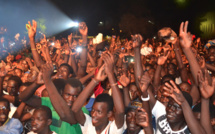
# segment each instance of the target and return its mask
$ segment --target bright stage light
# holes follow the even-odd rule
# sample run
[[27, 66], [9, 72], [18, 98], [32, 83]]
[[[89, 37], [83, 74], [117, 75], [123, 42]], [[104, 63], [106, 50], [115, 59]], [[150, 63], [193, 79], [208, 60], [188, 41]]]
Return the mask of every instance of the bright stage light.
[[78, 27], [79, 25], [79, 23], [77, 22], [73, 22], [73, 21], [69, 23], [69, 27]]
[[77, 47], [76, 50], [78, 53], [82, 51], [82, 48], [81, 47]]

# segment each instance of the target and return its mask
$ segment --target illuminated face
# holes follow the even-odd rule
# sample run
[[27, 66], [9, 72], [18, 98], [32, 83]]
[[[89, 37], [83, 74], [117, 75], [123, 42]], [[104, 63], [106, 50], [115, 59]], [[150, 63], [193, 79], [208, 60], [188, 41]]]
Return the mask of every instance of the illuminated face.
[[0, 124], [3, 125], [6, 121], [8, 118], [9, 113], [10, 109], [6, 102], [2, 101], [1, 103], [0, 101]]
[[63, 99], [64, 99], [69, 107], [73, 107], [72, 106], [74, 102], [77, 98], [81, 91], [80, 88], [75, 88], [68, 84], [67, 83], [62, 94]]
[[9, 80], [10, 76], [5, 76], [4, 80], [3, 81], [3, 89], [6, 90], [7, 88], [8, 78]]
[[22, 71], [19, 69], [15, 69], [14, 71], [14, 75], [20, 77], [20, 79], [22, 75]]
[[139, 96], [138, 97], [139, 93], [139, 92], [136, 86], [136, 85], [131, 84], [129, 87], [129, 89], [130, 97], [132, 101], [138, 98]]
[[191, 89], [191, 86], [187, 83], [182, 83], [179, 85], [181, 90], [186, 92], [189, 93], [190, 93]]
[[16, 81], [12, 80], [9, 80], [7, 84], [7, 90], [9, 94], [9, 95], [13, 96], [17, 96], [18, 94], [19, 87], [17, 85]]
[[36, 133], [41, 133], [48, 128], [51, 123], [51, 119], [48, 119], [48, 118], [45, 112], [41, 110], [35, 110], [31, 118], [31, 121], [32, 131]]
[[182, 122], [180, 121], [184, 120], [183, 110], [182, 110], [181, 106], [172, 99], [170, 99], [168, 104], [166, 108], [166, 112], [167, 120], [169, 123], [173, 123]]
[[210, 48], [212, 49], [209, 49], [208, 56], [209, 56], [209, 60], [212, 62], [214, 62], [215, 60], [215, 49], [214, 48]]
[[27, 61], [23, 60], [22, 59], [21, 65], [23, 69], [24, 72], [28, 71], [29, 67]]
[[69, 73], [70, 75], [69, 70], [70, 69], [66, 66], [61, 66], [58, 70], [57, 76], [58, 80], [60, 78], [67, 80], [69, 77]]
[[136, 116], [135, 111], [134, 109], [130, 111], [126, 114], [126, 122], [127, 128], [129, 132], [134, 134], [135, 133], [140, 131], [141, 127], [140, 126], [136, 124], [136, 121], [135, 114]]
[[108, 109], [107, 103], [103, 102], [95, 102], [93, 105], [92, 112], [91, 110], [92, 122], [93, 126], [97, 127], [106, 125], [107, 124], [109, 120], [108, 119], [111, 115], [109, 114]]

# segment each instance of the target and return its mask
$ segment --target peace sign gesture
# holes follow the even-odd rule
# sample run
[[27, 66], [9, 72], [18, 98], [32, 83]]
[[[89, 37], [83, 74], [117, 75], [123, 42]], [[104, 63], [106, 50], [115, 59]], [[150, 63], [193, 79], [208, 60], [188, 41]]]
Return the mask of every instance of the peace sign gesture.
[[188, 22], [187, 20], [184, 24], [184, 22], [181, 23], [179, 31], [180, 43], [183, 48], [190, 48], [192, 44], [192, 36], [190, 32], [187, 32]]
[[175, 81], [170, 80], [170, 84], [166, 82], [165, 84], [164, 91], [165, 89], [164, 95], [169, 96], [172, 98], [180, 105], [184, 102], [185, 102], [186, 99], [184, 97], [182, 93], [178, 88], [174, 82]]
[[35, 20], [32, 20], [32, 26], [29, 20], [28, 23], [27, 28], [28, 30], [28, 34], [29, 38], [35, 37], [36, 33], [37, 23]]

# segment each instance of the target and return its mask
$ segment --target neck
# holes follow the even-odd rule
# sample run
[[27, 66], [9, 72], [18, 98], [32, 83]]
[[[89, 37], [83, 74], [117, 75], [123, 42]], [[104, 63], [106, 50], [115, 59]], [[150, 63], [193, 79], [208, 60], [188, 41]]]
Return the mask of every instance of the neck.
[[52, 130], [51, 132], [50, 128], [46, 128], [48, 129], [44, 129], [43, 131], [37, 133], [40, 134], [52, 134]]
[[173, 131], [177, 131], [183, 129], [186, 125], [186, 123], [183, 119], [181, 122], [171, 123], [169, 123], [170, 126]]
[[108, 119], [106, 123], [105, 121], [105, 123], [100, 125], [100, 126], [95, 127], [97, 134], [100, 134], [107, 126], [109, 122]]

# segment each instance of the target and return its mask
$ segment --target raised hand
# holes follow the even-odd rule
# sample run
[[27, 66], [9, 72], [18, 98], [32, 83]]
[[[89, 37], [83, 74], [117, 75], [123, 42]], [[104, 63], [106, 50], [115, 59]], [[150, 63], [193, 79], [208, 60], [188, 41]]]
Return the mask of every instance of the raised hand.
[[72, 38], [72, 32], [69, 36], [68, 34], [68, 42], [70, 42], [71, 44]]
[[47, 45], [47, 41], [46, 36], [47, 35], [43, 34], [44, 38], [42, 39], [41, 39], [40, 43], [44, 45]]
[[151, 82], [152, 79], [151, 78], [148, 73], [149, 72], [145, 72], [144, 74], [139, 81], [139, 86], [141, 90], [143, 93], [147, 91], [148, 87]]
[[187, 32], [188, 22], [187, 20], [185, 23], [183, 21], [180, 26], [179, 33], [180, 43], [183, 48], [190, 48], [192, 44], [192, 36], [190, 32]]
[[200, 68], [205, 68], [205, 58], [202, 56], [197, 56], [197, 60], [199, 64]]
[[98, 72], [95, 77], [95, 80], [98, 82], [104, 81], [107, 77], [107, 75], [105, 71], [105, 66], [103, 66], [105, 65], [101, 66]]
[[53, 74], [54, 68], [52, 63], [50, 62], [45, 63], [47, 64], [42, 65], [42, 70], [43, 74], [42, 75], [44, 82], [47, 81], [51, 80], [51, 75]]
[[169, 51], [166, 56], [160, 56], [158, 59], [157, 64], [159, 65], [163, 65], [166, 61], [170, 53], [170, 51]]
[[[213, 76], [212, 81], [212, 86], [209, 85], [208, 79], [206, 75], [203, 76], [203, 74], [201, 70], [199, 70], [197, 77], [199, 82], [199, 86], [201, 95], [203, 99], [208, 99], [212, 96], [214, 92], [215, 83], [215, 79]], [[205, 73], [207, 73], [207, 70], [205, 70]]]
[[88, 27], [87, 27], [85, 22], [81, 22], [80, 24], [79, 22], [79, 31], [81, 35], [86, 36], [88, 32]]
[[39, 72], [39, 73], [37, 77], [36, 82], [39, 86], [40, 85], [44, 84], [43, 76], [43, 72]]
[[34, 38], [36, 34], [37, 24], [38, 23], [34, 20], [32, 20], [32, 26], [29, 20], [28, 23], [27, 28], [28, 30], [28, 34], [29, 38]]
[[105, 53], [102, 55], [102, 58], [105, 64], [105, 70], [107, 74], [110, 74], [114, 72], [114, 59], [113, 55], [109, 52]]
[[140, 47], [142, 44], [143, 37], [139, 34], [134, 34], [136, 35], [131, 35], [133, 42], [133, 47], [135, 48], [136, 47]]
[[187, 101], [186, 100], [183, 95], [182, 93], [178, 88], [174, 82], [175, 81], [170, 80], [171, 86], [170, 84], [166, 82], [165, 85], [165, 87], [163, 89], [165, 90], [164, 95], [172, 97], [180, 106], [183, 102]]
[[60, 49], [61, 47], [61, 42], [58, 40], [56, 40], [55, 45], [56, 48]]
[[122, 76], [121, 74], [119, 81], [122, 85], [123, 87], [127, 87], [130, 83], [130, 77], [129, 76], [127, 77], [124, 73]]
[[136, 124], [137, 124], [142, 127], [145, 128], [149, 126], [149, 118], [147, 112], [142, 108], [137, 108], [135, 112], [135, 116], [136, 120], [135, 118]]

